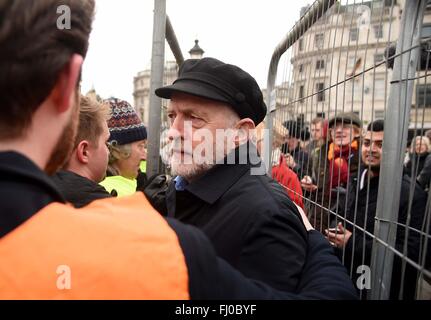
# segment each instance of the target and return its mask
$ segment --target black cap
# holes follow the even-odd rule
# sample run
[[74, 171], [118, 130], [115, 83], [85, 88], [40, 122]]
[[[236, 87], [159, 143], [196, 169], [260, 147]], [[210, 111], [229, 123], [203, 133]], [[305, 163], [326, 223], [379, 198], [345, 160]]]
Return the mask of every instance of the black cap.
[[257, 126], [265, 117], [267, 109], [260, 89], [254, 78], [249, 74], [236, 66], [228, 64], [213, 58], [207, 58], [200, 59], [191, 59], [184, 61], [180, 68], [178, 77], [171, 85], [159, 88], [155, 90], [156, 95], [163, 98], [170, 99], [173, 92], [179, 92], [195, 96], [229, 104], [238, 115], [242, 118], [251, 118]]
[[308, 141], [310, 139], [311, 135], [309, 130], [307, 129], [309, 128], [304, 128], [306, 129], [302, 129], [300, 133], [300, 140], [304, 141]]
[[292, 139], [293, 138], [301, 139], [301, 131], [302, 129], [299, 123], [293, 120], [288, 120], [283, 123], [284, 127], [289, 131], [289, 135]]
[[337, 122], [341, 122], [345, 124], [348, 124], [355, 125], [360, 128], [362, 127], [362, 122], [359, 117], [355, 113], [351, 112], [347, 112], [345, 113], [340, 113], [338, 114], [334, 117], [329, 120], [328, 125], [329, 128], [333, 127]]

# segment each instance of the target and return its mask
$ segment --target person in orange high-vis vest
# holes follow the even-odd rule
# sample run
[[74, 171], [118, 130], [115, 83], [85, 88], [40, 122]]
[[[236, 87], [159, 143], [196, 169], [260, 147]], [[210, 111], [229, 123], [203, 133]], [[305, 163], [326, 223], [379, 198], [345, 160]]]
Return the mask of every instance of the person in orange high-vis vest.
[[[262, 282], [246, 278], [217, 256], [208, 239], [200, 230], [163, 217], [153, 209], [142, 193], [122, 198], [108, 198], [97, 200], [80, 209], [67, 205], [61, 193], [49, 177], [65, 163], [74, 144], [79, 112], [79, 81], [81, 68], [87, 51], [95, 5], [93, 0], [3, 0], [0, 9], [0, 87], [2, 106], [0, 114], [0, 299], [266, 299], [355, 298], [354, 290], [343, 267], [330, 252], [331, 248], [318, 237], [310, 246], [310, 264], [304, 266], [304, 272], [314, 277], [303, 277], [296, 292], [277, 291]], [[56, 8], [69, 7], [71, 29], [59, 16]], [[324, 277], [314, 276], [323, 272]], [[318, 234], [312, 233], [310, 240]]]
[[142, 299], [189, 299], [188, 274], [184, 256], [176, 235], [165, 220], [151, 207], [143, 194], [139, 193], [126, 199], [113, 198], [94, 202], [85, 208], [78, 210], [60, 203], [53, 203], [43, 208], [24, 223], [0, 240], [0, 255], [6, 258], [0, 259], [0, 298], [15, 299]]

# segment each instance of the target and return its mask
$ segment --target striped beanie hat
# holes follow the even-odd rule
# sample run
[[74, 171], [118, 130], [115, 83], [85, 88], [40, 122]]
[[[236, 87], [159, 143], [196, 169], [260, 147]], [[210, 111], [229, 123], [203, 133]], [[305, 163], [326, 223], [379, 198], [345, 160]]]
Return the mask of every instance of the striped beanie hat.
[[108, 121], [108, 125], [110, 133], [109, 142], [116, 141], [118, 145], [128, 144], [133, 142], [147, 139], [147, 132], [145, 127], [132, 106], [126, 101], [115, 98], [110, 98], [105, 101], [110, 104], [111, 110], [111, 115]]

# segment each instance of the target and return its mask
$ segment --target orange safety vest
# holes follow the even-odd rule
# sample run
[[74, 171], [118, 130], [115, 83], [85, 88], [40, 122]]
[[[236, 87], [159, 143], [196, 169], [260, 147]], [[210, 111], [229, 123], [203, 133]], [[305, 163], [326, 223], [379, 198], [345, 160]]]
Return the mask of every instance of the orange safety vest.
[[189, 299], [187, 265], [176, 234], [160, 214], [153, 209], [142, 192], [128, 197], [97, 200], [80, 210], [60, 203], [53, 203], [42, 209], [23, 224], [0, 239], [0, 299]]

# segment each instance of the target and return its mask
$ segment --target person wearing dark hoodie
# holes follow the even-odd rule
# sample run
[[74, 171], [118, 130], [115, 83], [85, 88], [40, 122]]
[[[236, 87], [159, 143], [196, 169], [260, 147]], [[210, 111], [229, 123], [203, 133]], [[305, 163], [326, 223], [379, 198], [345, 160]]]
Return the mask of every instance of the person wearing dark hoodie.
[[79, 125], [72, 153], [65, 166], [52, 177], [53, 181], [58, 187], [66, 200], [71, 203], [77, 208], [82, 207], [97, 199], [107, 198], [112, 196], [98, 183], [104, 179], [108, 162], [109, 152], [107, 144], [110, 134], [108, 128], [107, 121], [109, 114], [109, 105], [101, 103], [89, 97], [82, 96], [80, 100]]

